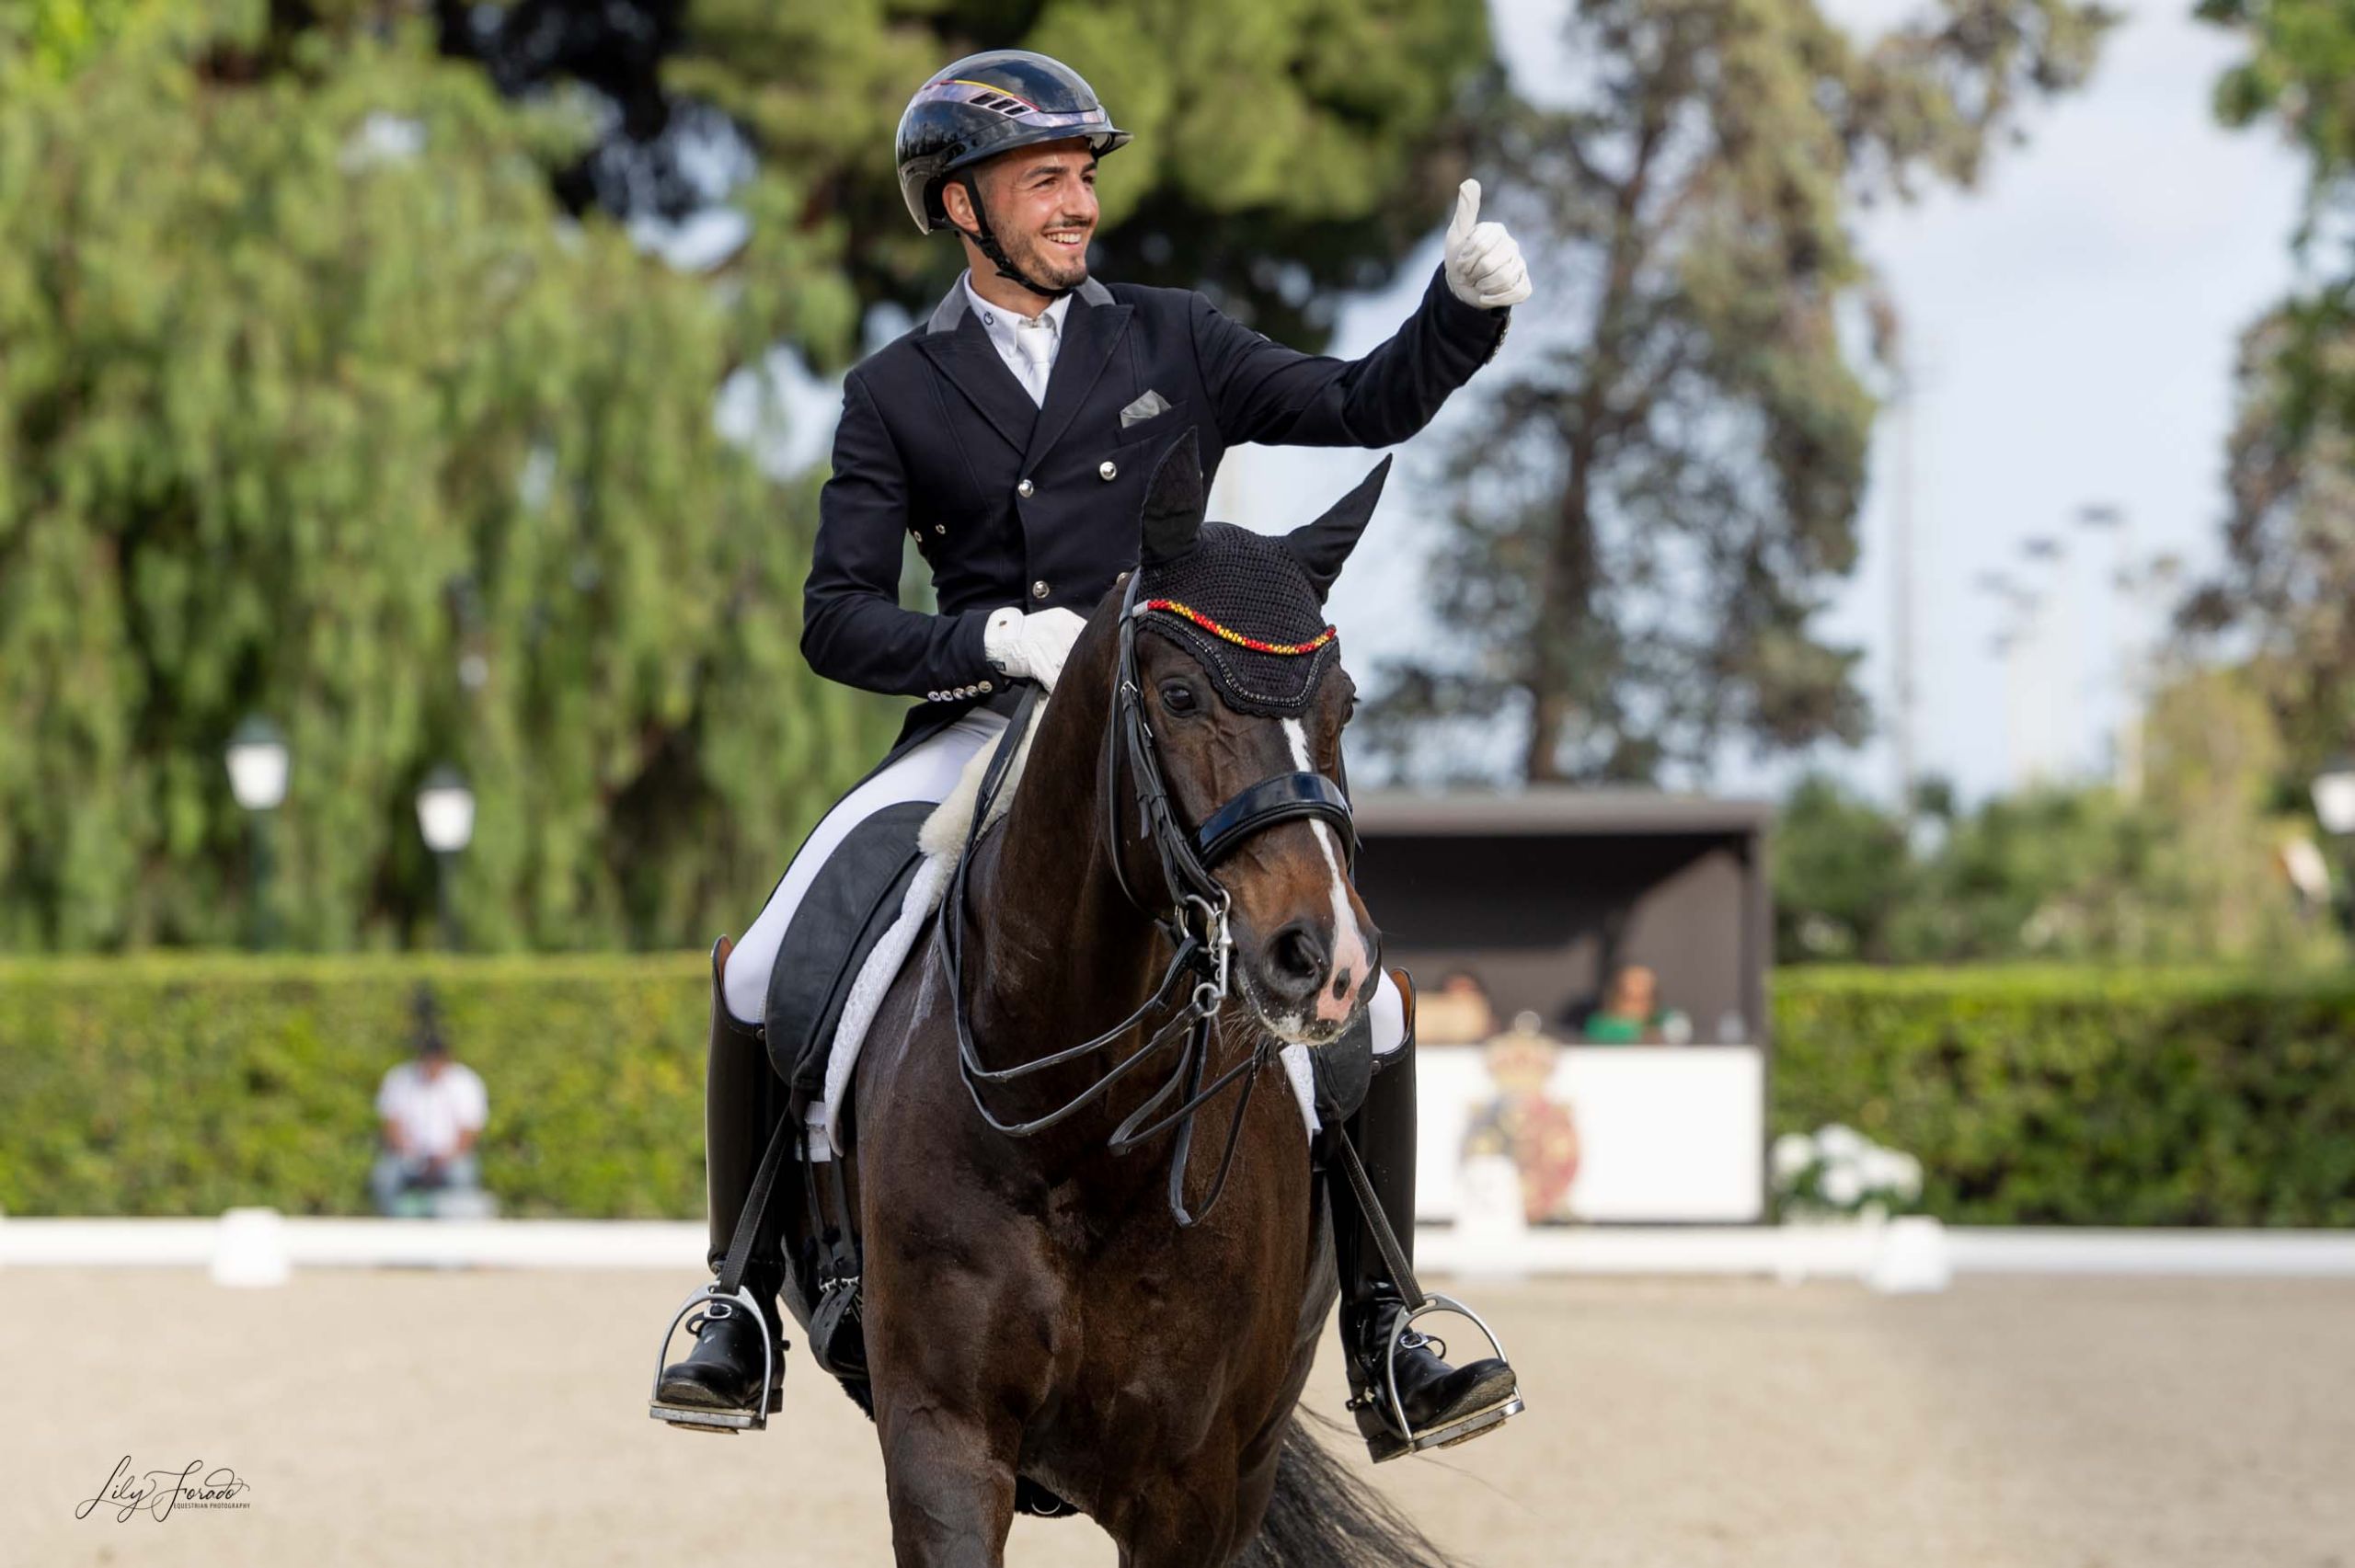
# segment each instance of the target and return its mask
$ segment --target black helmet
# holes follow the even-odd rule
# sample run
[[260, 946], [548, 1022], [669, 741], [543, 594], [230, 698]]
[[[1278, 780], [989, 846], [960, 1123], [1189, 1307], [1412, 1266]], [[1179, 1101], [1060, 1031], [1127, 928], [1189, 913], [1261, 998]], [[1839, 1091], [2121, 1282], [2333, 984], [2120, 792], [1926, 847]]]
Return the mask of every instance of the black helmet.
[[965, 57], [942, 69], [913, 97], [899, 123], [894, 155], [904, 200], [919, 229], [927, 234], [948, 222], [938, 194], [948, 177], [1007, 149], [1083, 136], [1098, 157], [1128, 143], [1131, 134], [1113, 126], [1092, 88], [1074, 70], [1046, 55], [1023, 50], [994, 50]]

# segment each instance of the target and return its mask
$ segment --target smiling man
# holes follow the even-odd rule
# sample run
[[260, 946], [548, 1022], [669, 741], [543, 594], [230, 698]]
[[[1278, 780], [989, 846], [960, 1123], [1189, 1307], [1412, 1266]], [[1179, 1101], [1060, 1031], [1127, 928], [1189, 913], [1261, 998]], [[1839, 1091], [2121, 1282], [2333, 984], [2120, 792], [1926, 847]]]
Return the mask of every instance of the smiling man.
[[[1499, 224], [1477, 221], [1478, 185], [1463, 183], [1438, 269], [1415, 313], [1388, 341], [1356, 361], [1295, 353], [1226, 317], [1198, 292], [1098, 282], [1088, 274], [1098, 161], [1129, 141], [1075, 71], [1028, 51], [997, 51], [956, 61], [916, 91], [898, 127], [896, 155], [902, 195], [919, 229], [957, 235], [969, 268], [923, 324], [849, 372], [805, 601], [801, 649], [817, 673], [863, 689], [918, 698], [891, 752], [812, 830], [740, 945], [716, 947], [706, 1108], [712, 1266], [719, 1270], [776, 1121], [791, 1110], [761, 1030], [808, 983], [796, 955], [839, 951], [813, 928], [867, 907], [868, 861], [893, 865], [892, 811], [944, 798], [974, 752], [1004, 728], [1019, 680], [1051, 687], [1089, 610], [1139, 557], [1141, 503], [1156, 458], [1191, 430], [1207, 483], [1229, 446], [1249, 442], [1383, 448], [1408, 439], [1492, 356], [1530, 282], [1517, 246]], [[1376, 1459], [1476, 1436], [1519, 1409], [1512, 1370], [1495, 1357], [1453, 1368], [1432, 1340], [1394, 1332], [1406, 1307], [1349, 1182], [1329, 1177], [1353, 1408]], [[1412, 1245], [1415, 1127], [1411, 999], [1403, 972], [1378, 975], [1355, 1047], [1384, 1062], [1347, 1125], [1393, 1230]], [[654, 1414], [693, 1425], [738, 1426], [770, 1391], [758, 1386], [784, 1263], [767, 1245], [744, 1275], [769, 1322], [718, 1301], [695, 1322], [696, 1348], [660, 1379]], [[933, 574], [936, 612], [899, 603], [903, 537], [913, 539]], [[1404, 1433], [1368, 1397], [1395, 1338]]]

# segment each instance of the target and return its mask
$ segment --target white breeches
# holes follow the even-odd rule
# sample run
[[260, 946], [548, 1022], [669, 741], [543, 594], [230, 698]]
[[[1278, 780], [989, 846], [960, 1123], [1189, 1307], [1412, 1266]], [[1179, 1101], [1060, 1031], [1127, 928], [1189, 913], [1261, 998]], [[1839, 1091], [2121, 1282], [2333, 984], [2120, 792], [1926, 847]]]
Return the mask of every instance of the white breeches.
[[[919, 800], [936, 802], [949, 795], [970, 757], [1005, 727], [1006, 718], [987, 708], [976, 707], [861, 783], [828, 810], [797, 853], [760, 913], [732, 950], [723, 975], [723, 994], [728, 1010], [738, 1021], [754, 1024], [763, 1018], [772, 968], [794, 914], [824, 862], [860, 821], [886, 807]], [[1385, 1055], [1398, 1048], [1404, 1038], [1404, 1011], [1397, 989], [1384, 971], [1369, 1003], [1373, 1051]]]
[[824, 862], [860, 821], [886, 807], [913, 801], [938, 802], [954, 788], [969, 758], [1006, 727], [1006, 718], [988, 708], [975, 707], [861, 783], [829, 810], [798, 851], [761, 912], [731, 953], [722, 978], [727, 1009], [741, 1023], [762, 1021], [772, 967], [791, 919]]

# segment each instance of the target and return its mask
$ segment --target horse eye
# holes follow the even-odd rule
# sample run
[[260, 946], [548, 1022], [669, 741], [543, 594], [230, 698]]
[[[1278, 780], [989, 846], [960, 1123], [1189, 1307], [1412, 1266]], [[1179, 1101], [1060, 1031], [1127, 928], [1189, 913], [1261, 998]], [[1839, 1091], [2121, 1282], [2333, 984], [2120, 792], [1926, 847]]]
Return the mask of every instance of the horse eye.
[[1196, 694], [1189, 685], [1181, 681], [1172, 681], [1165, 683], [1158, 689], [1164, 707], [1174, 713], [1190, 713], [1196, 710], [1197, 703]]

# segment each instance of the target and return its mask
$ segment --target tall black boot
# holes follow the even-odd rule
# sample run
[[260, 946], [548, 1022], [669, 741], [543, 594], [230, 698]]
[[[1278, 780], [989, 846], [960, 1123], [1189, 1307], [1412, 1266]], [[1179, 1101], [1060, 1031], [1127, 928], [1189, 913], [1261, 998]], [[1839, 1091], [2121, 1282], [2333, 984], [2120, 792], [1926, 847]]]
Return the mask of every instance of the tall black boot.
[[[713, 953], [710, 1039], [706, 1085], [706, 1156], [710, 1268], [720, 1273], [762, 1156], [787, 1106], [787, 1087], [773, 1070], [760, 1028], [737, 1022], [727, 1009], [720, 981], [731, 944], [723, 936]], [[740, 1302], [714, 1299], [687, 1322], [697, 1344], [685, 1358], [664, 1368], [657, 1383], [654, 1414], [672, 1406], [749, 1417], [755, 1409], [776, 1410], [780, 1402], [784, 1345], [778, 1300], [785, 1276], [777, 1228], [773, 1218], [764, 1227], [742, 1281], [761, 1306], [761, 1316], [748, 1316]], [[763, 1391], [764, 1335], [775, 1374]], [[731, 1430], [749, 1422], [719, 1426], [679, 1420], [690, 1429]]]
[[[1327, 1175], [1342, 1294], [1341, 1324], [1352, 1411], [1376, 1463], [1412, 1451], [1419, 1444], [1448, 1447], [1490, 1429], [1516, 1408], [1516, 1377], [1503, 1358], [1492, 1356], [1456, 1368], [1445, 1362], [1443, 1342], [1411, 1330], [1399, 1339], [1395, 1364], [1397, 1391], [1409, 1430], [1400, 1432], [1390, 1402], [1385, 1365], [1399, 1318], [1408, 1310], [1350, 1182], [1336, 1162], [1329, 1162]], [[1406, 1010], [1406, 1037], [1401, 1048], [1378, 1062], [1361, 1107], [1344, 1126], [1410, 1269], [1414, 1235], [1416, 1132], [1414, 1001], [1410, 979], [1403, 970], [1392, 970]]]

